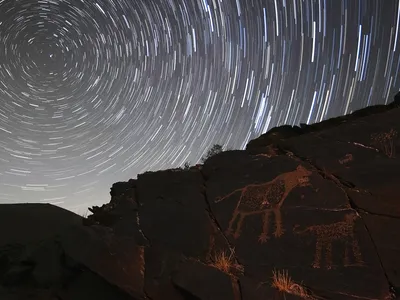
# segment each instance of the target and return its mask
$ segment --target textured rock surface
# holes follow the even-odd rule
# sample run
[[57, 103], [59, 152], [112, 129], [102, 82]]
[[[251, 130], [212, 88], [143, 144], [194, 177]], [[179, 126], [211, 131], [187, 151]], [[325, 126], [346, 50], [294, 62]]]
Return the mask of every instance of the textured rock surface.
[[[227, 151], [208, 159], [204, 165], [197, 165], [187, 170], [176, 169], [142, 174], [136, 179], [112, 185], [110, 203], [90, 209], [93, 214], [84, 218], [51, 205], [35, 204], [0, 205], [0, 299], [42, 299], [46, 300], [107, 299], [230, 299], [235, 300], [284, 299], [394, 299], [400, 295], [400, 202], [400, 162], [395, 151], [400, 145], [400, 100], [399, 95], [391, 105], [367, 108], [346, 116], [311, 125], [278, 127], [250, 142], [245, 151]], [[291, 279], [285, 284], [282, 279]]]

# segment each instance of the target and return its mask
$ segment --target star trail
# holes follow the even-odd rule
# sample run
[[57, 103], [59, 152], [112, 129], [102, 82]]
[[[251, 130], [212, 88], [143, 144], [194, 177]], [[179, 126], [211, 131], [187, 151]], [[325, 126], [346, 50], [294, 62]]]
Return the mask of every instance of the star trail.
[[114, 182], [127, 180], [147, 171], [181, 166], [187, 161], [195, 164], [212, 144], [217, 143], [236, 149], [243, 149], [247, 142], [275, 126], [285, 124], [313, 123], [370, 105], [388, 103], [400, 88], [399, 72], [400, 64], [399, 26], [400, 18], [400, 0], [141, 0], [0, 0], [0, 203], [39, 202], [55, 204], [80, 213], [90, 206], [109, 202], [109, 189]]

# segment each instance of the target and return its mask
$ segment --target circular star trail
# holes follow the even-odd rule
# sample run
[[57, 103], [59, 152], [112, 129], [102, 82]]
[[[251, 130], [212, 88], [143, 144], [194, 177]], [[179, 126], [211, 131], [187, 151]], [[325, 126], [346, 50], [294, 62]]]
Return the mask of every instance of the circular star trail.
[[248, 141], [277, 125], [316, 122], [370, 105], [390, 102], [395, 92], [399, 91], [399, 38], [400, 4], [398, 0], [193, 0], [101, 0], [97, 1], [71, 0], [0, 0], [0, 203], [33, 202], [47, 202], [80, 212], [89, 206], [109, 202], [108, 191], [113, 182], [127, 180], [145, 171], [181, 166], [186, 160], [195, 163], [214, 142], [242, 150]]

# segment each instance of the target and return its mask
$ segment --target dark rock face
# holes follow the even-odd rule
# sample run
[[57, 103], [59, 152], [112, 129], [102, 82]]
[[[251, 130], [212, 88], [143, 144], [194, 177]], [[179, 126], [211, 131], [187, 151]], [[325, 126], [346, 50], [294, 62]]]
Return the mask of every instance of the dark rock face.
[[367, 108], [346, 116], [311, 125], [278, 127], [250, 142], [245, 151], [228, 151], [209, 158], [204, 165], [197, 165], [186, 170], [177, 169], [141, 174], [137, 179], [112, 185], [110, 203], [90, 209], [93, 214], [85, 219], [54, 206], [36, 204], [0, 205], [0, 299], [42, 299], [46, 300], [99, 299], [195, 299], [247, 300], [282, 299], [393, 299], [400, 295], [400, 240], [397, 235], [400, 228], [400, 167], [396, 150], [400, 145], [400, 93], [392, 104]]
[[[104, 229], [98, 230], [83, 226], [81, 217], [70, 212], [51, 205], [35, 204], [20, 204], [16, 205], [0, 205], [0, 226], [1, 230], [0, 259], [0, 299], [35, 299], [39, 300], [78, 299], [141, 299], [140, 295], [135, 298], [118, 286], [122, 282], [119, 262], [123, 262], [123, 256], [120, 252], [118, 259], [113, 259], [111, 253], [113, 247], [101, 233]], [[135, 253], [128, 258], [135, 265], [140, 265], [135, 259]], [[119, 251], [126, 251], [130, 249], [123, 243], [123, 247], [117, 246]], [[140, 269], [135, 268], [135, 273], [140, 273]], [[112, 268], [119, 268], [114, 274]], [[9, 235], [4, 234], [3, 230], [7, 231]], [[133, 274], [125, 273], [134, 278]], [[133, 289], [130, 281], [129, 288]], [[124, 276], [126, 282], [128, 276]], [[9, 244], [5, 238], [9, 240]], [[135, 245], [135, 249], [139, 248]]]

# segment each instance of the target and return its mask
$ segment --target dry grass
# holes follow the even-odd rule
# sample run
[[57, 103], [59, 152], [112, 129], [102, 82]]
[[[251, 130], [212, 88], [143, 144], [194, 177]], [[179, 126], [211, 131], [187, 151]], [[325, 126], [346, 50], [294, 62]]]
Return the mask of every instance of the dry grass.
[[306, 289], [302, 286], [301, 285], [294, 282], [289, 275], [287, 270], [279, 271], [273, 270], [272, 285], [272, 287], [277, 289], [281, 292], [283, 292], [294, 295], [300, 297], [304, 299], [315, 299], [311, 296], [310, 296]]
[[243, 271], [243, 267], [236, 263], [234, 257], [234, 253], [235, 252], [231, 251], [231, 254], [228, 255], [225, 251], [218, 251], [220, 252], [216, 252], [212, 260], [211, 266], [212, 266], [225, 273], [231, 275], [233, 275], [233, 270], [242, 271]]
[[225, 273], [230, 273], [231, 268], [232, 268], [235, 263], [233, 257], [233, 253], [232, 253], [229, 255], [228, 255], [223, 251], [222, 251], [215, 253], [212, 265], [213, 266], [221, 271]]

